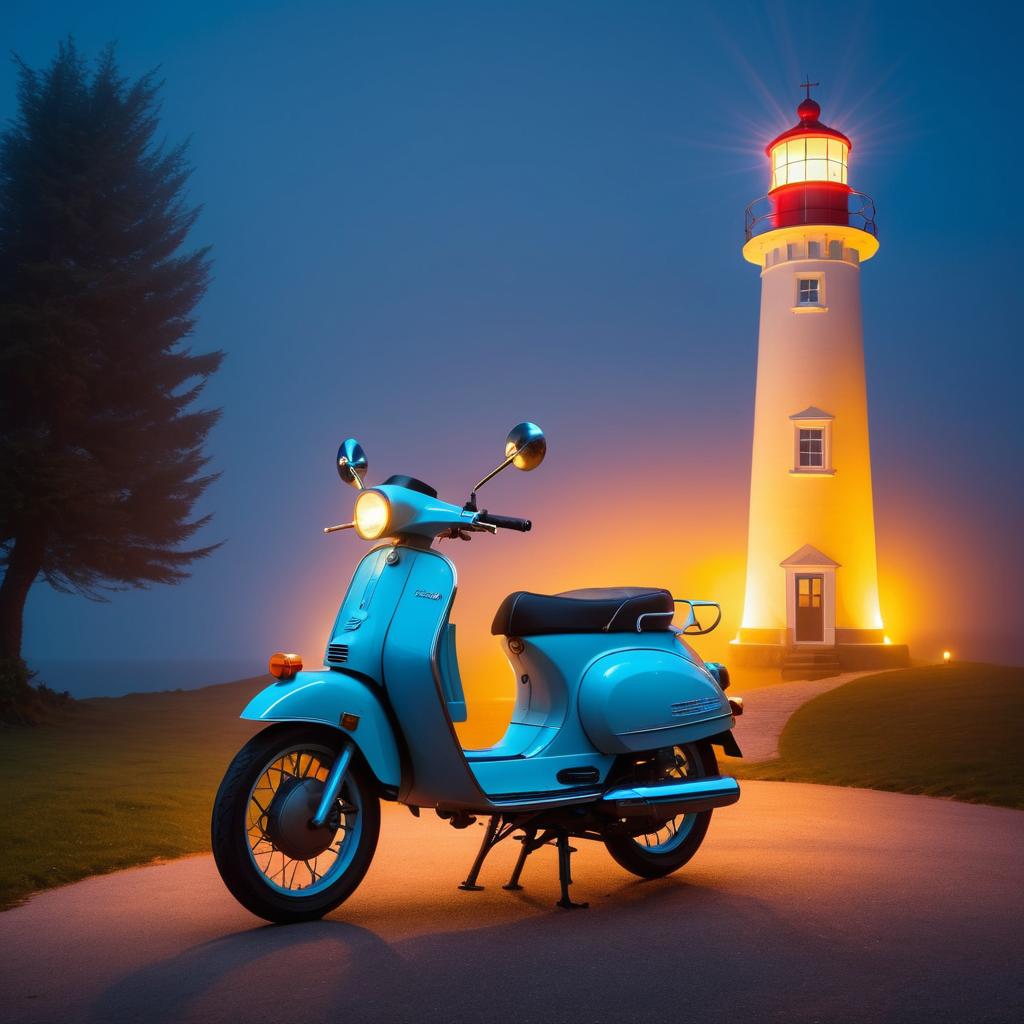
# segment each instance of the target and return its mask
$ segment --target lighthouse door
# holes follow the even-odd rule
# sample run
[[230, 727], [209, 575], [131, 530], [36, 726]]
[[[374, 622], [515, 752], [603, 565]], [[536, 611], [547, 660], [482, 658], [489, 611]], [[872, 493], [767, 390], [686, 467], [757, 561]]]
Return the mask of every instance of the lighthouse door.
[[823, 586], [824, 578], [822, 574], [795, 574], [795, 641], [800, 642], [822, 642], [824, 638], [824, 617]]

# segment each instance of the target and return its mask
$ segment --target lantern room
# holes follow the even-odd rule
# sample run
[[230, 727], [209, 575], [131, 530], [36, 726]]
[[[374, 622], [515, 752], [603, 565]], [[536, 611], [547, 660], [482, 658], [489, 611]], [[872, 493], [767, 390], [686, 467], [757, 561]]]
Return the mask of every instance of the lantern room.
[[804, 82], [808, 94], [797, 107], [798, 123], [779, 135], [766, 146], [770, 178], [767, 194], [747, 207], [744, 255], [750, 261], [763, 266], [779, 252], [810, 246], [821, 251], [830, 251], [838, 245], [841, 252], [856, 251], [860, 260], [870, 259], [878, 249], [874, 205], [870, 197], [851, 188], [848, 179], [849, 154], [853, 146], [848, 136], [820, 121], [821, 107], [809, 94], [812, 83]]
[[767, 148], [771, 170], [771, 185], [769, 194], [774, 210], [776, 227], [812, 224], [835, 225], [848, 223], [848, 160], [851, 143], [845, 135], [821, 123], [819, 103], [807, 96], [797, 108], [799, 123], [776, 138]]

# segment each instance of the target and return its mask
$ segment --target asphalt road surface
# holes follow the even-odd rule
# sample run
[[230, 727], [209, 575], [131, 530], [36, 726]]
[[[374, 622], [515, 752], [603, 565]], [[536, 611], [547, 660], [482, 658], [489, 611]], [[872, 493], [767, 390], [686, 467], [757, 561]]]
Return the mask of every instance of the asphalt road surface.
[[543, 848], [528, 861], [521, 894], [502, 891], [519, 844], [497, 849], [483, 871], [486, 892], [466, 893], [456, 889], [471, 860], [481, 829], [456, 832], [426, 813], [418, 822], [402, 808], [386, 809], [377, 859], [356, 896], [321, 923], [287, 927], [266, 926], [236, 905], [222, 887], [208, 855], [119, 873], [48, 892], [0, 916], [0, 1020], [14, 1022], [321, 1022], [686, 1022], [987, 1022], [1024, 1020], [1024, 883], [1024, 813], [917, 797], [793, 784], [747, 782], [739, 805], [716, 813], [708, 839], [691, 865], [669, 879], [643, 883], [620, 870], [599, 845], [582, 842], [574, 859], [575, 897], [590, 900], [590, 910], [558, 910], [555, 851]]

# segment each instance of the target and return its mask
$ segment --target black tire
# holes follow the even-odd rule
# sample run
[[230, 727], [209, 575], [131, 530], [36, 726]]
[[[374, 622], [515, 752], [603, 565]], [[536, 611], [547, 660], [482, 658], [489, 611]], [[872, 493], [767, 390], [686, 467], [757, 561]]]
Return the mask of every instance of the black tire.
[[[658, 852], [647, 849], [638, 838], [630, 836], [611, 836], [604, 839], [605, 845], [614, 860], [626, 870], [642, 878], [652, 879], [667, 876], [685, 865], [697, 852], [707, 832], [714, 811], [708, 810], [693, 815], [693, 823], [685, 837], [678, 845], [669, 850]], [[712, 746], [705, 741], [676, 748], [686, 756], [688, 777], [702, 777], [718, 774], [717, 761]]]
[[360, 884], [371, 862], [379, 837], [380, 805], [376, 781], [361, 755], [357, 751], [347, 771], [342, 793], [347, 799], [358, 798], [361, 822], [354, 853], [343, 873], [327, 887], [311, 895], [286, 894], [270, 884], [250, 853], [247, 820], [250, 797], [265, 768], [284, 752], [301, 746], [323, 750], [326, 757], [336, 756], [341, 747], [341, 738], [338, 732], [327, 727], [301, 723], [283, 723], [270, 726], [253, 737], [233, 759], [222, 781], [214, 802], [211, 826], [212, 848], [216, 865], [227, 888], [240, 903], [254, 914], [274, 923], [291, 923], [318, 919], [342, 903]]

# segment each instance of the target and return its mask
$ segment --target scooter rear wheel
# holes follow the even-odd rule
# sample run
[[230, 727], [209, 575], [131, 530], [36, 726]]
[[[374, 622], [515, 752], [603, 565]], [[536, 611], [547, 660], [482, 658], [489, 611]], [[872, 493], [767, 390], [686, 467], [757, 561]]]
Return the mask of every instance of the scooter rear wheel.
[[379, 835], [380, 807], [374, 779], [358, 752], [349, 765], [337, 804], [323, 829], [314, 829], [307, 825], [318, 804], [329, 771], [342, 746], [337, 731], [310, 724], [276, 724], [260, 732], [241, 749], [228, 768], [215, 799], [211, 827], [213, 855], [221, 877], [234, 897], [252, 913], [278, 924], [318, 919], [342, 903], [358, 887], [373, 857]]
[[[685, 865], [697, 852], [707, 832], [713, 812], [709, 810], [692, 814], [680, 815], [655, 832], [637, 836], [608, 836], [603, 842], [616, 863], [632, 873], [642, 878], [660, 878], [672, 873]], [[702, 742], [675, 747], [677, 766], [669, 774], [674, 777], [698, 778], [718, 774], [717, 760], [710, 744]]]

